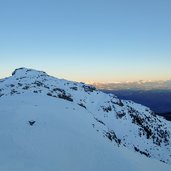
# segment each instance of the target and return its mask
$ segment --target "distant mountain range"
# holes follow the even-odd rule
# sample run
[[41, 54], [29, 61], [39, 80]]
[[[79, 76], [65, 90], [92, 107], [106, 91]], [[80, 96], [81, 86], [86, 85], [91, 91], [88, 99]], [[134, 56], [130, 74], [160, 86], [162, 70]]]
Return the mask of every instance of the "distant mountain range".
[[141, 81], [133, 82], [126, 82], [110, 83], [93, 83], [93, 85], [100, 89], [113, 90], [158, 90], [156, 89], [163, 90], [171, 90], [171, 80], [159, 81], [145, 81], [139, 80]]

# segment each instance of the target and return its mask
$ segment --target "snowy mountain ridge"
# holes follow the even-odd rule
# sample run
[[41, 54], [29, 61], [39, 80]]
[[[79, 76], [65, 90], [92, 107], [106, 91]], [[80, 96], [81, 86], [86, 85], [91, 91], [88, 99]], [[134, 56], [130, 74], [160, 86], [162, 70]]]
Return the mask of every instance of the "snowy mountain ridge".
[[[39, 99], [47, 98], [51, 101], [63, 104], [65, 106], [65, 110], [72, 110], [71, 113], [81, 111], [80, 115], [84, 114], [88, 115], [92, 118], [89, 124], [97, 134], [113, 144], [113, 148], [119, 146], [119, 148], [125, 147], [144, 156], [162, 161], [163, 163], [171, 164], [171, 127], [169, 122], [160, 117], [155, 115], [149, 108], [133, 102], [119, 99], [115, 96], [111, 94], [106, 94], [98, 90], [94, 87], [83, 83], [79, 83], [56, 78], [48, 75], [44, 72], [25, 68], [19, 68], [14, 71], [11, 77], [0, 80], [0, 106], [9, 100], [13, 99], [22, 104], [23, 99], [28, 98], [32, 99], [28, 104], [40, 97]], [[29, 115], [27, 116], [30, 126], [36, 126], [38, 123], [36, 116], [34, 115], [32, 120], [29, 120]], [[1, 108], [0, 113], [1, 113], [7, 110], [5, 108]], [[21, 96], [22, 100], [18, 100]], [[10, 104], [13, 104], [12, 100]]]

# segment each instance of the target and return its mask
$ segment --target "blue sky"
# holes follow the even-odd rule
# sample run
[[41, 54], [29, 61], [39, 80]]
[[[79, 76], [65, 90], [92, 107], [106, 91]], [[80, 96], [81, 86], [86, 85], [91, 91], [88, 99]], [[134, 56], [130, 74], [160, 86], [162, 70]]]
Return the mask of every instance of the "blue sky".
[[43, 70], [54, 76], [79, 81], [94, 82], [134, 81], [135, 80], [162, 80], [171, 78], [171, 9], [171, 0], [76, 0], [0, 0], [0, 77], [8, 76], [15, 68], [22, 67], [26, 67]]

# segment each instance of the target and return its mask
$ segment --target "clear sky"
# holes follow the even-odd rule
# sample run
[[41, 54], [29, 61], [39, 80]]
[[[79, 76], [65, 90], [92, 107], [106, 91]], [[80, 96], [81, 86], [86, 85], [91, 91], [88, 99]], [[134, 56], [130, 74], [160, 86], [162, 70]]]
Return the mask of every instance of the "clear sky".
[[138, 80], [162, 80], [171, 78], [171, 0], [0, 0], [0, 77], [8, 76], [15, 68], [22, 67], [26, 67], [43, 70], [52, 75], [62, 78], [79, 81], [96, 82], [131, 81]]

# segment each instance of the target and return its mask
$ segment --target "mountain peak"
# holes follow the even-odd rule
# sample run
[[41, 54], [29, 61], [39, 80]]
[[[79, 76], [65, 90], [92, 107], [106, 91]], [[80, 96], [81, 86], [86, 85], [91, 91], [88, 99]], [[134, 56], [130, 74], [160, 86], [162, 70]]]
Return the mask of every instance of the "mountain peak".
[[29, 75], [29, 76], [32, 75], [32, 76], [35, 75], [33, 76], [38, 75], [47, 75], [46, 72], [42, 71], [40, 71], [28, 68], [22, 67], [21, 68], [15, 69], [13, 73], [12, 71], [12, 76], [16, 76], [19, 77]]
[[[139, 153], [148, 157], [155, 158], [166, 163], [171, 164], [171, 150], [170, 146], [171, 142], [171, 127], [169, 122], [160, 117], [155, 115], [149, 108], [133, 102], [132, 101], [122, 100], [111, 94], [106, 94], [98, 90], [94, 87], [83, 83], [79, 83], [56, 78], [48, 75], [44, 72], [26, 68], [18, 68], [12, 74], [13, 76], [0, 81], [0, 102], [6, 104], [6, 100], [13, 102], [20, 98], [25, 98], [20, 101], [22, 102], [17, 102], [18, 106], [22, 108], [22, 112], [27, 112], [28, 106], [35, 98], [37, 99], [29, 109], [27, 124], [30, 121], [36, 121], [35, 127], [44, 127], [45, 125], [41, 125], [35, 117], [37, 116], [37, 100], [43, 108], [47, 101], [52, 100], [52, 103], [58, 107], [53, 110], [47, 105], [45, 112], [47, 117], [50, 113], [55, 111], [57, 115], [68, 113], [80, 113], [78, 114], [84, 113], [92, 118], [92, 121], [89, 123], [96, 132], [116, 145], [122, 147], [126, 147], [131, 150]], [[62, 108], [61, 113], [57, 111]], [[23, 100], [27, 100], [23, 104]], [[15, 109], [18, 109], [15, 104]], [[26, 116], [21, 114], [24, 118]], [[31, 117], [33, 113], [36, 113]], [[47, 121], [43, 121], [44, 124]], [[41, 113], [39, 117], [41, 118]], [[24, 104], [25, 108], [23, 108]], [[40, 111], [44, 111], [44, 109]]]

